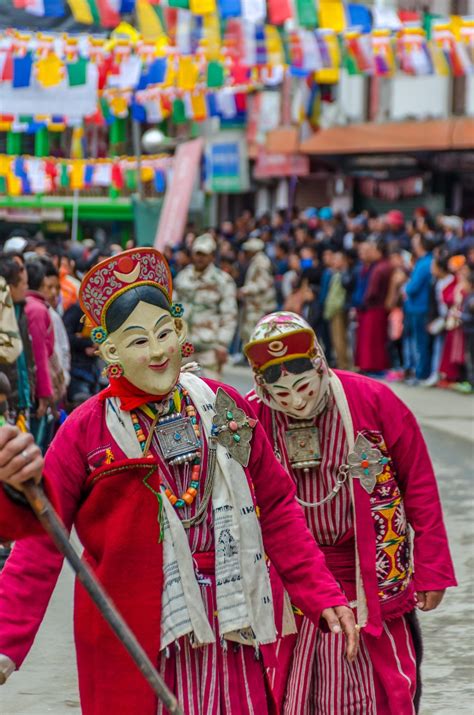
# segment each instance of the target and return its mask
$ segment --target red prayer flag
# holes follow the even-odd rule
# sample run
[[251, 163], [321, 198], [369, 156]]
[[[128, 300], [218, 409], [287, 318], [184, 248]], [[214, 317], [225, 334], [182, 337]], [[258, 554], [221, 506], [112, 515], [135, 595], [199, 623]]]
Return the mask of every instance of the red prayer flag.
[[100, 15], [101, 25], [106, 28], [115, 28], [120, 22], [121, 18], [117, 10], [113, 8], [109, 0], [96, 0], [98, 9]]
[[420, 13], [416, 11], [406, 10], [399, 10], [398, 13], [399, 18], [402, 23], [419, 22], [421, 21]]
[[235, 97], [236, 108], [239, 113], [242, 113], [246, 111], [247, 105], [247, 94], [243, 93], [237, 93], [236, 92]]
[[241, 65], [236, 63], [232, 65], [230, 73], [234, 81], [234, 84], [238, 85], [242, 84], [246, 84], [249, 76], [249, 67]]
[[56, 162], [49, 160], [45, 160], [44, 165], [45, 174], [50, 177], [51, 184], [51, 188], [54, 190], [57, 184], [57, 177], [58, 173], [57, 169]]
[[290, 0], [268, 0], [268, 7], [270, 22], [275, 25], [281, 25], [288, 19], [292, 18], [292, 10]]
[[3, 68], [2, 77], [2, 81], [12, 81], [13, 77], [13, 60], [11, 52], [7, 52]]
[[111, 171], [111, 175], [112, 187], [118, 189], [122, 189], [124, 186], [124, 179], [122, 170], [119, 164], [113, 163]]

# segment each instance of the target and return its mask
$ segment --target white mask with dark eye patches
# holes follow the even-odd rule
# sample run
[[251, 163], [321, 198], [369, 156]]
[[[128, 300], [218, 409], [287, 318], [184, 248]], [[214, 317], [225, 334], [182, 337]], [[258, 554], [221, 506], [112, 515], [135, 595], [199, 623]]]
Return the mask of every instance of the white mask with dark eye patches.
[[275, 382], [270, 384], [266, 382], [262, 386], [267, 397], [265, 401], [274, 409], [283, 412], [296, 419], [306, 420], [314, 417], [322, 411], [327, 403], [329, 387], [329, 377], [324, 365], [322, 371], [314, 368], [299, 374], [282, 373]]

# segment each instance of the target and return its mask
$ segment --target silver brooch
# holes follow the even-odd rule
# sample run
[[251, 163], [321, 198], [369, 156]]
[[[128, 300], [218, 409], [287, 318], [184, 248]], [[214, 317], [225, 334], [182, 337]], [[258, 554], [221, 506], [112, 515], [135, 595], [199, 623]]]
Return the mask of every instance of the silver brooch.
[[384, 466], [388, 463], [389, 459], [383, 456], [381, 451], [377, 448], [363, 435], [359, 433], [355, 442], [353, 451], [348, 455], [347, 459], [349, 466], [351, 477], [355, 478], [359, 478], [362, 486], [369, 494], [374, 490], [378, 476], [383, 472]]
[[248, 417], [242, 409], [238, 408], [236, 403], [223, 389], [219, 387], [216, 394], [215, 409], [215, 414], [213, 418], [212, 436], [216, 438], [218, 443], [227, 449], [231, 456], [244, 467], [248, 466], [251, 449], [250, 443], [253, 431], [257, 421]]

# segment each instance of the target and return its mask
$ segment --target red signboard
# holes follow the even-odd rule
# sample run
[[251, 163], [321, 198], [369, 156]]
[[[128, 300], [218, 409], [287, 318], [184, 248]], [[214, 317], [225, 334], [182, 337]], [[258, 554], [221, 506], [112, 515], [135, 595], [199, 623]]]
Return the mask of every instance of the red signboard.
[[154, 243], [155, 248], [162, 251], [165, 246], [175, 246], [181, 242], [186, 224], [193, 189], [198, 170], [203, 149], [203, 139], [199, 138], [181, 144], [175, 153], [172, 179], [166, 190], [163, 207], [160, 218]]
[[308, 176], [310, 172], [310, 162], [308, 156], [297, 154], [271, 154], [261, 150], [258, 155], [254, 168], [254, 179], [272, 178], [297, 177]]

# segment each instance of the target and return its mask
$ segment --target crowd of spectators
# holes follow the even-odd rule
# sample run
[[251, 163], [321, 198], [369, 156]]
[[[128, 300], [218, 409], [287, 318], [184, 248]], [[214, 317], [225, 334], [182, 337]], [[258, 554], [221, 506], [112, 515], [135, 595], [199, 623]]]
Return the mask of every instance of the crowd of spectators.
[[[217, 375], [227, 361], [242, 362], [242, 348], [260, 317], [278, 308], [302, 314], [316, 331], [332, 366], [357, 370], [369, 375], [426, 386], [452, 387], [465, 393], [474, 390], [474, 223], [455, 216], [433, 216], [420, 207], [409, 221], [396, 209], [381, 217], [372, 213], [336, 215], [327, 207], [274, 213], [257, 218], [249, 211], [201, 234], [190, 225], [181, 246], [165, 249], [173, 274], [184, 273], [175, 280], [178, 297], [188, 304], [190, 330], [205, 368]], [[71, 409], [99, 390], [105, 383], [101, 365], [77, 300], [81, 277], [87, 269], [106, 256], [120, 252], [122, 247], [88, 240], [78, 244], [59, 245], [17, 233], [6, 241], [0, 255], [0, 412], [8, 412], [8, 419], [32, 430], [38, 443], [45, 449], [57, 427]]]
[[[214, 239], [213, 262], [235, 280], [239, 305], [239, 323], [231, 349], [233, 361], [241, 360], [241, 348], [258, 318], [276, 308], [294, 311], [304, 316], [316, 331], [325, 348], [330, 364], [341, 369], [353, 369], [371, 376], [404, 381], [411, 385], [450, 387], [462, 392], [472, 392], [474, 384], [474, 221], [464, 221], [458, 216], [441, 215], [434, 217], [423, 207], [418, 208], [409, 220], [396, 208], [381, 216], [371, 212], [334, 214], [329, 207], [277, 212], [256, 218], [249, 210], [233, 221], [225, 220], [218, 229], [209, 228], [205, 234]], [[198, 233], [191, 224], [182, 244], [167, 255], [175, 275], [197, 259], [193, 246]]]

